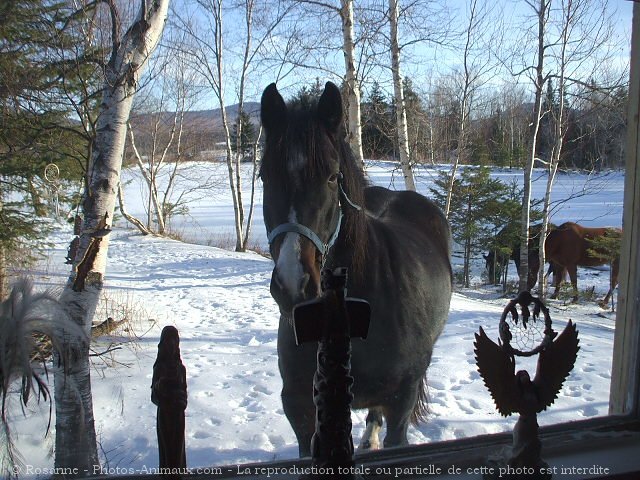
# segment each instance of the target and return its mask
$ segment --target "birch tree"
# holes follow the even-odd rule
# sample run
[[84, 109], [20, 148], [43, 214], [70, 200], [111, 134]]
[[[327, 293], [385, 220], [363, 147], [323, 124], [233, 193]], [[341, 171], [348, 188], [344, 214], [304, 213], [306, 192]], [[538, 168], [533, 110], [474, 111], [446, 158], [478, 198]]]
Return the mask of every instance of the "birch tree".
[[[549, 76], [554, 79], [557, 86], [557, 104], [547, 112], [553, 123], [553, 143], [547, 166], [547, 180], [543, 202], [542, 225], [539, 240], [539, 264], [544, 266], [545, 260], [544, 243], [547, 234], [552, 201], [552, 189], [561, 159], [567, 131], [567, 98], [572, 85], [584, 83], [577, 79], [586, 76], [593, 79], [601, 65], [607, 64], [613, 29], [611, 18], [606, 1], [592, 0], [560, 0], [555, 25], [555, 35], [552, 41], [553, 49], [550, 56], [554, 63], [555, 72]], [[544, 269], [540, 268], [538, 274], [538, 296], [545, 297]], [[619, 87], [619, 81], [615, 81], [607, 90], [614, 91]]]
[[[236, 241], [235, 251], [245, 251], [249, 240], [251, 214], [253, 210], [249, 206], [249, 216], [246, 215], [247, 203], [244, 198], [243, 181], [240, 165], [243, 156], [242, 149], [234, 149], [232, 143], [233, 130], [232, 124], [236, 125], [236, 135], [240, 136], [242, 132], [239, 123], [243, 113], [246, 86], [250, 79], [250, 74], [262, 55], [265, 45], [281, 22], [288, 14], [292, 7], [281, 2], [275, 5], [255, 0], [244, 0], [232, 6], [230, 11], [225, 9], [223, 0], [196, 0], [196, 9], [186, 12], [174, 12], [181, 29], [191, 38], [195, 47], [191, 52], [191, 67], [196, 69], [213, 92], [220, 112], [220, 119], [223, 133], [229, 186], [231, 193], [234, 212], [234, 225]], [[234, 45], [242, 53], [234, 55], [234, 49], [228, 46], [229, 40], [225, 18], [232, 13], [237, 24], [238, 17], [242, 19], [243, 27], [239, 36], [235, 38]], [[234, 119], [229, 118], [226, 105], [230, 97], [228, 90], [232, 90], [234, 84], [233, 79], [237, 82], [236, 98], [239, 106], [238, 117]], [[234, 72], [228, 61], [230, 57], [237, 60], [239, 56], [240, 72]], [[251, 178], [251, 190], [256, 179], [255, 171]], [[258, 33], [256, 26], [258, 22], [256, 17], [260, 17], [260, 28]], [[254, 200], [251, 193], [250, 201]]]
[[537, 47], [534, 66], [526, 67], [523, 73], [534, 73], [531, 77], [534, 89], [534, 105], [532, 125], [532, 136], [531, 147], [524, 171], [523, 195], [520, 231], [520, 250], [519, 291], [527, 290], [528, 276], [528, 253], [532, 176], [536, 156], [537, 140], [542, 114], [543, 93], [547, 78], [544, 72], [546, 53], [549, 46], [546, 42], [547, 36], [547, 27], [550, 11], [550, 0], [525, 0], [526, 4], [534, 11], [537, 22], [537, 33], [535, 37]]
[[459, 125], [457, 131], [456, 153], [451, 166], [447, 196], [444, 209], [445, 217], [449, 217], [451, 205], [451, 198], [459, 164], [465, 160], [466, 151], [468, 147], [468, 134], [470, 118], [477, 90], [487, 81], [486, 77], [490, 70], [496, 67], [496, 63], [492, 56], [491, 51], [500, 42], [496, 33], [498, 22], [491, 14], [493, 10], [485, 4], [479, 4], [478, 0], [470, 0], [468, 5], [465, 28], [462, 37], [464, 41], [461, 50], [462, 70], [455, 75], [457, 95]]
[[396, 106], [396, 125], [400, 163], [406, 189], [415, 191], [416, 187], [411, 162], [409, 148], [407, 120], [400, 61], [400, 47], [398, 39], [398, 0], [389, 0], [390, 49], [391, 53], [391, 67], [393, 78], [395, 104]]
[[362, 146], [361, 101], [361, 87], [357, 77], [356, 64], [354, 20], [354, 9], [353, 0], [340, 0], [341, 5], [338, 11], [342, 23], [343, 43], [343, 50], [345, 65], [345, 82], [347, 90], [347, 99], [348, 124], [347, 135], [349, 144], [357, 162], [364, 168], [364, 158]]
[[[211, 178], [192, 178], [192, 185], [182, 185], [178, 194], [175, 190], [180, 179], [187, 176], [181, 167], [186, 148], [183, 141], [185, 134], [185, 114], [198, 102], [200, 90], [194, 86], [196, 81], [194, 73], [187, 64], [185, 52], [188, 46], [175, 30], [167, 41], [171, 43], [162, 53], [149, 87], [155, 92], [134, 105], [134, 114], [128, 123], [129, 143], [135, 161], [147, 187], [147, 218], [146, 225], [142, 225], [138, 220], [121, 213], [143, 233], [154, 232], [161, 235], [166, 235], [170, 218], [178, 209], [186, 208], [186, 193], [192, 194], [198, 191], [204, 191], [212, 186]], [[138, 145], [136, 131], [142, 134], [142, 145]]]
[[[167, 15], [169, 0], [141, 1], [134, 20], [125, 32], [121, 32], [121, 13], [115, 0], [105, 0], [110, 22], [111, 45], [110, 54], [104, 71], [105, 77], [93, 150], [87, 175], [87, 189], [84, 195], [83, 208], [84, 218], [78, 251], [66, 286], [61, 296], [61, 302], [71, 318], [89, 338], [92, 321], [104, 283], [109, 240], [126, 136], [126, 124], [142, 70], [161, 37]], [[56, 433], [56, 468], [78, 469], [79, 475], [92, 474], [99, 463], [96, 441], [91, 391], [88, 341], [84, 338], [77, 337], [71, 342], [77, 344], [81, 353], [71, 358], [64, 371], [58, 370], [55, 375]]]
[[[364, 157], [362, 145], [361, 106], [361, 89], [362, 76], [358, 69], [362, 64], [362, 58], [356, 47], [358, 40], [356, 33], [354, 0], [325, 0], [292, 0], [293, 4], [300, 6], [300, 13], [307, 25], [307, 31], [300, 38], [298, 48], [304, 51], [309, 58], [304, 57], [291, 60], [294, 66], [317, 70], [324, 69], [327, 73], [336, 74], [343, 78], [346, 92], [344, 98], [347, 126], [347, 140], [358, 163], [364, 168]], [[339, 74], [330, 66], [325, 66], [329, 45], [336, 46], [331, 37], [331, 22], [335, 24], [336, 16], [340, 23], [341, 42], [340, 47], [344, 61], [344, 73]], [[326, 57], [321, 61], [317, 58], [318, 54]], [[320, 31], [324, 32], [318, 35]]]
[[369, 2], [362, 9], [363, 24], [362, 49], [366, 51], [369, 58], [368, 62], [373, 66], [369, 72], [369, 76], [378, 75], [375, 82], [379, 82], [380, 71], [389, 71], [393, 88], [395, 125], [394, 134], [405, 188], [415, 191], [415, 182], [412, 166], [416, 159], [412, 157], [410, 145], [407, 109], [407, 95], [403, 71], [406, 65], [411, 63], [410, 57], [418, 50], [423, 51], [435, 45], [443, 45], [447, 43], [452, 18], [444, 3], [418, 0], [402, 3], [398, 0], [378, 0]]

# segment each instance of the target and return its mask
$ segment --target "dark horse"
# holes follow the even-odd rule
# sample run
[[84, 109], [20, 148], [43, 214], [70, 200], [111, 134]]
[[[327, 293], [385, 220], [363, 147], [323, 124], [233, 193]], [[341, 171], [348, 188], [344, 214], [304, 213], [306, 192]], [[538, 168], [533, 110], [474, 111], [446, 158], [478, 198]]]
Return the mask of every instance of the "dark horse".
[[609, 291], [600, 303], [604, 305], [608, 302], [617, 283], [619, 268], [619, 255], [615, 256], [612, 262], [610, 258], [612, 257], [592, 243], [602, 238], [621, 234], [621, 229], [612, 227], [594, 228], [585, 227], [572, 222], [566, 222], [559, 226], [548, 235], [545, 244], [545, 256], [548, 261], [558, 265], [563, 270], [554, 275], [555, 290], [552, 298], [557, 298], [560, 285], [564, 277], [564, 272], [568, 271], [573, 289], [573, 302], [578, 300], [577, 279], [577, 266], [590, 267], [611, 264], [610, 285]]
[[[485, 265], [490, 281], [495, 282], [497, 275], [502, 273], [506, 268], [509, 259], [514, 261], [518, 274], [520, 271], [520, 248], [519, 231], [514, 230], [513, 226], [508, 225], [501, 230], [496, 236], [496, 245], [510, 252], [508, 256], [497, 249], [491, 250], [484, 257], [487, 265]], [[542, 227], [542, 224], [534, 224], [529, 227], [528, 254], [528, 266], [527, 289], [531, 290], [537, 282], [537, 278], [539, 269], [539, 239]], [[551, 262], [547, 276], [554, 271], [554, 266]], [[556, 226], [549, 223], [547, 232], [552, 231]]]
[[298, 303], [320, 295], [320, 273], [322, 268], [348, 267], [348, 295], [368, 300], [372, 311], [369, 335], [366, 341], [355, 340], [352, 348], [353, 408], [369, 408], [365, 433], [360, 448], [378, 448], [377, 438], [384, 417], [388, 425], [384, 446], [405, 445], [408, 424], [423, 420], [426, 408], [425, 375], [434, 346], [448, 316], [452, 287], [449, 226], [438, 207], [421, 195], [409, 191], [395, 192], [379, 187], [369, 186], [344, 137], [341, 96], [337, 87], [329, 81], [315, 106], [286, 105], [273, 83], [262, 94], [261, 114], [266, 140], [260, 172], [264, 190], [264, 219], [275, 264], [270, 289], [281, 313], [278, 336], [279, 367], [283, 382], [282, 398], [284, 411], [297, 437], [300, 456], [308, 456], [314, 427], [315, 408], [312, 399], [312, 381], [316, 366], [316, 346], [312, 344], [296, 346], [291, 318], [292, 308]]

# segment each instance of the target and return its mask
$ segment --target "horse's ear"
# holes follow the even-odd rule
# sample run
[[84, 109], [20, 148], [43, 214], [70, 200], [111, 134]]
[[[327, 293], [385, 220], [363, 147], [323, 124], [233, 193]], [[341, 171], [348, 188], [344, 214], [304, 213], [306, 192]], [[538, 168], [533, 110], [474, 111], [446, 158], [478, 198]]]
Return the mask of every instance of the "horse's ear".
[[281, 127], [285, 124], [287, 115], [287, 108], [283, 98], [278, 91], [275, 83], [272, 83], [264, 89], [261, 99], [261, 121], [264, 128], [267, 132], [275, 130]]
[[330, 132], [335, 133], [338, 129], [342, 120], [342, 101], [340, 91], [336, 85], [331, 82], [327, 82], [324, 90], [318, 102], [318, 106], [317, 108], [319, 120], [323, 123]]

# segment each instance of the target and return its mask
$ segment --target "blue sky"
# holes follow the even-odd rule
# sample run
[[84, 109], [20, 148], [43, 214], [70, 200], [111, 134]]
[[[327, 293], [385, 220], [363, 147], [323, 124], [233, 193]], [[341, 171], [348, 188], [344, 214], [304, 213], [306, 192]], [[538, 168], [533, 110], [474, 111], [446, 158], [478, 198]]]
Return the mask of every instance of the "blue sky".
[[[403, 74], [411, 79], [420, 93], [426, 93], [431, 85], [460, 68], [461, 62], [461, 52], [450, 47], [445, 47], [427, 42], [422, 42], [413, 47], [407, 47], [403, 54]], [[332, 52], [326, 51], [317, 61], [317, 68], [310, 62], [310, 68], [297, 68], [289, 75], [279, 81], [277, 85], [285, 97], [292, 95], [304, 85], [313, 83], [317, 77], [323, 84], [327, 79], [338, 83], [344, 70], [343, 55], [338, 48]], [[526, 6], [523, 0], [500, 0], [496, 2], [485, 3], [494, 6], [493, 13], [495, 17], [488, 28], [503, 21], [505, 26], [499, 28], [500, 33], [504, 33], [507, 42], [512, 41], [512, 37], [520, 34], [525, 27], [525, 22], [532, 22], [530, 8]], [[617, 42], [616, 57], [612, 62], [619, 69], [625, 68], [629, 58], [629, 48], [633, 3], [628, 0], [609, 0], [610, 11], [615, 11], [614, 24], [616, 31], [615, 41]], [[249, 101], [258, 101], [264, 87], [278, 78], [274, 70], [260, 67], [250, 69], [245, 99]], [[382, 88], [391, 93], [391, 75], [387, 65], [371, 68], [365, 76], [363, 84], [364, 97], [374, 80], [381, 84]], [[453, 29], [460, 30], [465, 23], [465, 14], [468, 2], [460, 0], [446, 1], [449, 16], [442, 17], [451, 19]], [[231, 71], [238, 62], [238, 55], [234, 57], [227, 51], [225, 61], [230, 82], [226, 88], [226, 105], [236, 103], [237, 99], [234, 90], [237, 81]], [[228, 45], [237, 47], [236, 42], [230, 38], [242, 28], [242, 19], [228, 14], [225, 18], [226, 32], [229, 36]], [[487, 88], [493, 88], [505, 80], [513, 81], [508, 73], [496, 66], [489, 68], [487, 74], [492, 76]], [[212, 94], [207, 93], [206, 89], [197, 105], [196, 109], [206, 109], [217, 108], [217, 101]], [[309, 23], [308, 36], [312, 37], [316, 28], [319, 33], [327, 27], [332, 17], [324, 19], [323, 25], [314, 25], [315, 20]], [[333, 44], [338, 47], [341, 41], [338, 18], [334, 15], [335, 26], [338, 30]], [[435, 28], [434, 19], [425, 19], [426, 28]], [[457, 38], [453, 34], [448, 41], [455, 44]], [[381, 57], [378, 62], [388, 64], [388, 59]], [[280, 33], [284, 42], [287, 31]], [[187, 5], [190, 0], [176, 0]], [[326, 69], [331, 69], [335, 73], [328, 73]], [[554, 0], [553, 6], [557, 4], [559, 0]]]

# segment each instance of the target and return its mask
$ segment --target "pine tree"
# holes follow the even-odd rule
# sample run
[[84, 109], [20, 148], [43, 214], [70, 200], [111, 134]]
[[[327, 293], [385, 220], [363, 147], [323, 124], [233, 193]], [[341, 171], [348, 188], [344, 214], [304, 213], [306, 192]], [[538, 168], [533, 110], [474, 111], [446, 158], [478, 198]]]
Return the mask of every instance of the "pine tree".
[[366, 158], [378, 159], [390, 157], [394, 155], [395, 148], [394, 143], [394, 127], [393, 113], [385, 95], [378, 83], [374, 81], [366, 101], [362, 107], [362, 137], [363, 151]]
[[308, 108], [312, 106], [318, 99], [324, 90], [324, 86], [321, 82], [319, 78], [316, 78], [315, 82], [309, 86], [305, 85], [301, 87], [291, 100], [295, 103], [299, 103], [302, 108]]
[[[245, 159], [253, 150], [253, 146], [256, 140], [256, 133], [255, 126], [251, 121], [249, 114], [243, 111], [234, 124], [231, 139], [231, 146], [234, 151], [242, 154], [242, 158]], [[238, 124], [240, 124], [241, 128], [240, 140], [238, 139]]]
[[[6, 258], [20, 258], [21, 263], [32, 257], [30, 253], [37, 252], [46, 233], [46, 223], [36, 217], [46, 214], [44, 195], [46, 191], [45, 167], [51, 163], [57, 164], [61, 179], [79, 179], [83, 164], [74, 160], [75, 152], [88, 150], [87, 145], [69, 114], [67, 98], [78, 83], [70, 78], [70, 65], [77, 66], [81, 59], [71, 59], [69, 49], [72, 44], [73, 34], [64, 30], [65, 12], [63, 3], [32, 0], [20, 0], [0, 3], [0, 114], [2, 118], [0, 135], [0, 301], [6, 295], [4, 270]], [[18, 250], [29, 254], [16, 255]]]
[[[463, 248], [463, 275], [462, 282], [464, 287], [470, 287], [470, 266], [472, 257], [475, 253], [485, 250], [495, 236], [496, 224], [506, 203], [509, 199], [509, 186], [499, 180], [490, 177], [490, 169], [486, 167], [478, 168], [465, 168], [454, 182], [452, 200], [449, 219], [451, 226], [453, 239]], [[435, 181], [437, 188], [431, 188], [434, 199], [442, 208], [446, 200], [446, 194], [451, 175], [447, 172], [441, 172], [439, 178]]]

